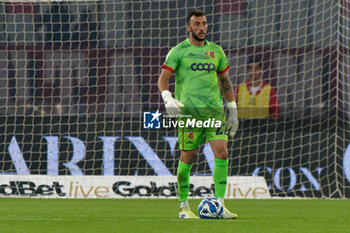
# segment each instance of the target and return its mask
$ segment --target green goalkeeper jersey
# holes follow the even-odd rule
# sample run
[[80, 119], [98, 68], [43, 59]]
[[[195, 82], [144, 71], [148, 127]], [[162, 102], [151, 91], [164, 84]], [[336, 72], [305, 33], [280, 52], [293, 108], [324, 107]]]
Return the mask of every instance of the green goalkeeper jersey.
[[194, 117], [213, 117], [222, 116], [224, 112], [222, 97], [219, 88], [217, 74], [226, 72], [229, 67], [227, 58], [222, 48], [214, 43], [206, 41], [204, 46], [199, 47], [191, 44], [188, 38], [171, 49], [167, 56], [162, 68], [175, 72], [175, 98], [184, 104], [185, 107], [181, 109], [183, 115], [190, 115]]

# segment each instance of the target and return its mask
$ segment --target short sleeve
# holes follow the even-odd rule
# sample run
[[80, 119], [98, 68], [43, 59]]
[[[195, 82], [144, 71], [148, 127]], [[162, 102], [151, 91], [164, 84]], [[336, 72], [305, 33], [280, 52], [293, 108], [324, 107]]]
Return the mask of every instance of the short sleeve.
[[161, 66], [162, 68], [170, 70], [172, 72], [174, 72], [178, 66], [178, 54], [175, 48], [175, 47], [171, 49], [166, 57], [166, 59], [163, 65]]
[[220, 48], [220, 58], [218, 66], [218, 73], [224, 73], [228, 70], [229, 66], [229, 65], [226, 55], [221, 47]]

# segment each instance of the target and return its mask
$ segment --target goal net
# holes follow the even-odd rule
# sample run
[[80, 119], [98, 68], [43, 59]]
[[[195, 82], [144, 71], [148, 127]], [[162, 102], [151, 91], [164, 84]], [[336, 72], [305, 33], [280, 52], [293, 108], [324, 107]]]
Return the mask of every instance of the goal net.
[[[92, 176], [159, 176], [165, 178], [175, 175], [180, 154], [176, 130], [163, 127], [160, 120], [160, 129], [147, 129], [158, 125], [148, 124], [150, 114], [159, 110], [164, 116], [165, 110], [157, 86], [160, 68], [169, 50], [189, 36], [186, 27], [186, 13], [194, 9], [201, 9], [206, 13], [209, 27], [207, 39], [222, 46], [230, 63], [229, 76], [235, 88], [249, 79], [248, 62], [251, 58], [261, 60], [263, 73], [262, 79], [275, 90], [280, 109], [280, 118], [268, 117], [264, 119], [240, 117], [240, 127], [235, 137], [229, 139], [229, 176], [264, 176], [271, 196], [312, 197], [350, 197], [350, 174], [349, 121], [350, 31], [350, 2], [345, 0], [249, 0], [176, 0], [129, 1], [125, 0], [103, 1], [69, 1], [33, 0], [29, 1], [0, 1], [0, 122], [0, 173], [5, 175]], [[213, 153], [209, 145], [205, 143], [200, 147], [191, 172], [193, 176], [212, 176], [214, 162]], [[174, 76], [169, 87], [174, 91]], [[0, 192], [8, 192], [3, 187]]]

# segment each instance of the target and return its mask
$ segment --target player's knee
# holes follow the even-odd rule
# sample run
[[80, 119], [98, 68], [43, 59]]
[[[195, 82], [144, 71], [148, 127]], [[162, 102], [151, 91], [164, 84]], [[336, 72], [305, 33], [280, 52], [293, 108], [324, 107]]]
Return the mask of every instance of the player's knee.
[[218, 153], [215, 154], [215, 158], [225, 160], [228, 158], [228, 151], [227, 149], [223, 149], [216, 152]]
[[180, 161], [184, 163], [189, 164], [189, 165], [193, 163], [194, 159], [196, 156], [196, 151], [194, 150], [190, 151], [181, 151], [181, 154]]

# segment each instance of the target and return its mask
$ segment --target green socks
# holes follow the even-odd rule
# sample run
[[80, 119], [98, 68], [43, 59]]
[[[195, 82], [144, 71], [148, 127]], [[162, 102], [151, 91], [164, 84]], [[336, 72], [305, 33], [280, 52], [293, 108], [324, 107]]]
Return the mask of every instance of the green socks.
[[192, 166], [179, 161], [177, 173], [178, 191], [179, 198], [180, 202], [187, 201], [188, 199], [189, 192], [190, 178], [190, 173]]
[[228, 159], [224, 160], [219, 159], [215, 158], [214, 160], [215, 162], [213, 176], [215, 188], [215, 197], [224, 198], [226, 190], [227, 179], [228, 173]]
[[[226, 190], [228, 171], [228, 158], [227, 160], [223, 160], [215, 158], [215, 164], [214, 169], [213, 176], [215, 187], [215, 197], [224, 198]], [[192, 166], [179, 161], [178, 166], [177, 175], [178, 189], [178, 193], [180, 202], [183, 202], [188, 200], [190, 180], [190, 173]]]

